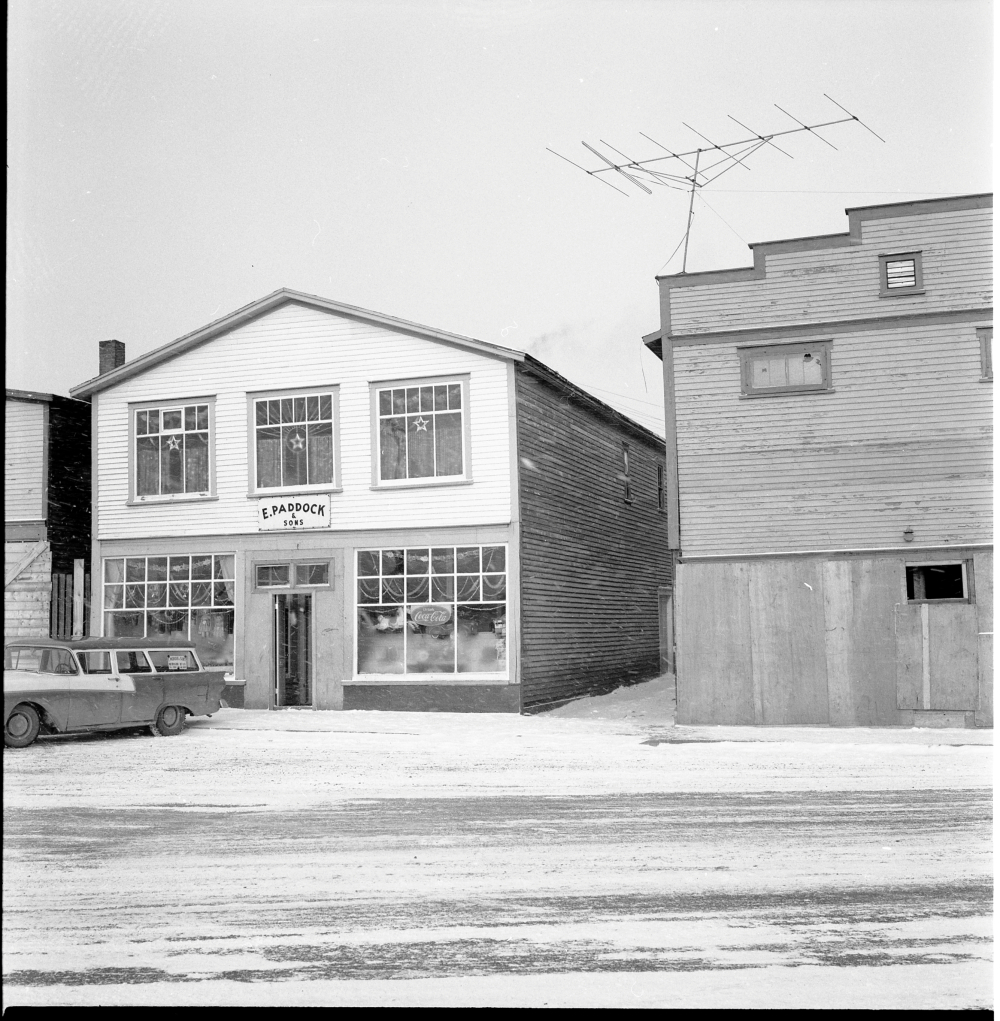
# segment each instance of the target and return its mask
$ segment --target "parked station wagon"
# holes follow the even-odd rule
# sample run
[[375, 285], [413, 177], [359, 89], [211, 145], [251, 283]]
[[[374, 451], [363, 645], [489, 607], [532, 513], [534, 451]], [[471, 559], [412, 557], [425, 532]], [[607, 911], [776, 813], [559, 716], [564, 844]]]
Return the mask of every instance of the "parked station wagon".
[[69, 641], [45, 639], [14, 639], [4, 648], [4, 736], [7, 747], [29, 746], [39, 734], [64, 734], [147, 726], [154, 735], [171, 736], [182, 732], [187, 715], [211, 715], [218, 711], [225, 682], [223, 673], [204, 670], [192, 643], [120, 638], [92, 638]]

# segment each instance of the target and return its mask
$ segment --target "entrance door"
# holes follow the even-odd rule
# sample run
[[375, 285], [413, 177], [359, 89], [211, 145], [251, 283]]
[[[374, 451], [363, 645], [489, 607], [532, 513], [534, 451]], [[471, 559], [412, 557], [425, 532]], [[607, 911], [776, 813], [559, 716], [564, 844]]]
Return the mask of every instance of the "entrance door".
[[312, 665], [311, 646], [312, 596], [307, 594], [275, 595], [274, 618], [275, 676], [276, 680], [275, 701], [276, 706], [312, 706]]

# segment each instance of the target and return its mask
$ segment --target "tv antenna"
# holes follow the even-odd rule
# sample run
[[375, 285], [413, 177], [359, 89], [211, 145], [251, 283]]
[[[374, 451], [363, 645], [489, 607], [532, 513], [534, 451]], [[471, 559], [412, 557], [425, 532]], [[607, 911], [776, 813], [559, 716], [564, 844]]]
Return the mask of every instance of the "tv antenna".
[[[775, 143], [774, 139], [805, 132], [811, 133], [833, 149], [837, 148], [817, 131], [855, 121], [881, 141], [885, 140], [825, 92], [825, 97], [847, 115], [837, 119], [808, 125], [775, 103], [775, 107], [796, 123], [798, 127], [762, 134], [730, 115], [728, 117], [751, 135], [731, 142], [716, 143], [687, 123], [681, 122], [709, 145], [687, 151], [675, 152], [644, 133], [639, 134], [668, 154], [647, 159], [634, 160], [602, 139], [601, 144], [626, 161], [616, 162], [585, 141], [580, 143], [591, 153], [603, 162], [604, 166], [589, 170], [551, 149], [547, 150], [627, 197], [629, 193], [619, 188], [603, 175], [618, 174], [647, 194], [653, 194], [650, 184], [689, 192], [689, 204], [686, 230], [683, 239], [682, 273], [686, 271], [688, 247], [693, 219], [695, 194], [737, 166], [749, 171], [746, 160], [764, 146], [770, 146], [789, 158], [795, 158]], [[659, 165], [667, 163], [669, 169], [662, 169]]]

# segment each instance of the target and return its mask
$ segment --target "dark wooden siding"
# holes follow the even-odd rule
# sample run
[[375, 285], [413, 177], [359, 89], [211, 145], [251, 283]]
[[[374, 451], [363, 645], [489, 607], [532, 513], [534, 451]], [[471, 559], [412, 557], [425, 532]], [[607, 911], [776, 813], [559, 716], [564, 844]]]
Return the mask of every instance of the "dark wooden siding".
[[[657, 466], [664, 463], [663, 442], [589, 406], [577, 395], [539, 378], [519, 366], [516, 377], [517, 430], [521, 527], [521, 662], [522, 707], [529, 708], [589, 694], [655, 676], [660, 672], [658, 589], [671, 584], [671, 559], [667, 546], [666, 513], [658, 508]], [[629, 443], [631, 504], [623, 501], [622, 442]]]
[[52, 568], [54, 572], [72, 572], [74, 559], [82, 558], [89, 562], [91, 530], [91, 406], [83, 402], [54, 396], [49, 408], [48, 506], [47, 536], [52, 549]]

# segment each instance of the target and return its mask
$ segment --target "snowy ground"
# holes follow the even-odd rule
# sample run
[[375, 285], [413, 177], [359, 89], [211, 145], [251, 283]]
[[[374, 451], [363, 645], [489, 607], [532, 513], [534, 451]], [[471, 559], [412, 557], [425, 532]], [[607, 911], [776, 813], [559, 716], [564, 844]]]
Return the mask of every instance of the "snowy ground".
[[224, 711], [169, 740], [132, 733], [46, 741], [5, 755], [4, 1004], [446, 1004], [584, 1006], [991, 1007], [991, 733], [984, 731], [673, 727], [669, 688], [662, 679], [536, 716]]

